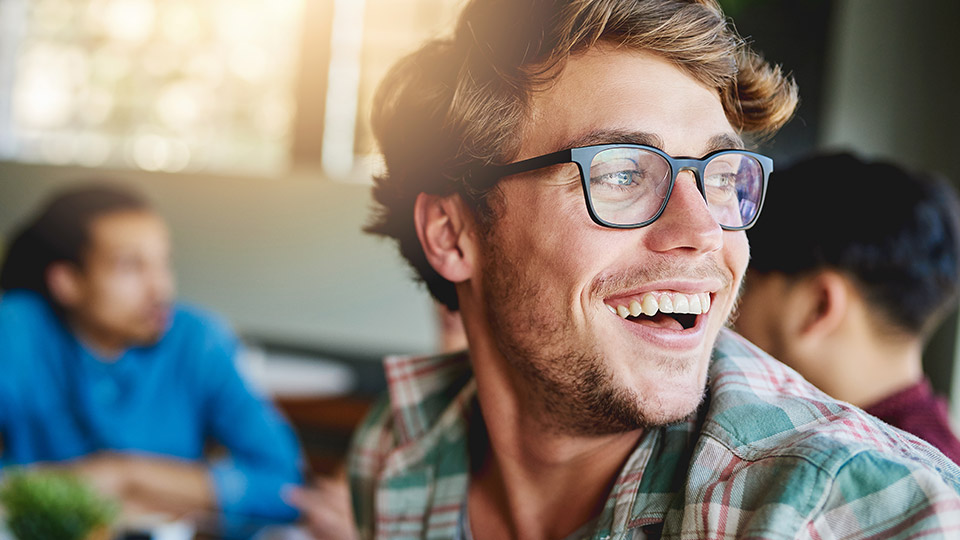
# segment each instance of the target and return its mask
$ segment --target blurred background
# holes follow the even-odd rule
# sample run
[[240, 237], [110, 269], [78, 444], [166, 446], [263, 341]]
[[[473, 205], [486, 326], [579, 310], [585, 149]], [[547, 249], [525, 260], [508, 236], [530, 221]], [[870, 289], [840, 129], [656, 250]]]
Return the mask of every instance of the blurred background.
[[[413, 282], [394, 245], [360, 233], [370, 210], [370, 175], [379, 166], [367, 119], [375, 86], [392, 63], [431, 36], [451, 28], [462, 0], [0, 0], [0, 251], [11, 233], [54, 188], [79, 180], [106, 179], [130, 184], [147, 195], [171, 224], [180, 297], [223, 313], [252, 347], [251, 368], [281, 392], [373, 393], [383, 383], [377, 360], [386, 353], [427, 353], [439, 347], [437, 317], [427, 292]], [[960, 106], [956, 104], [960, 62], [960, 3], [948, 0], [722, 0], [742, 36], [798, 79], [802, 101], [797, 117], [776, 138], [760, 146], [782, 166], [816, 149], [845, 149], [944, 174], [960, 182]], [[960, 370], [956, 370], [957, 315], [952, 316], [927, 350], [926, 364], [937, 390], [960, 389]], [[871, 204], [868, 192], [850, 206]], [[960, 416], [960, 400], [954, 399], [954, 416]]]

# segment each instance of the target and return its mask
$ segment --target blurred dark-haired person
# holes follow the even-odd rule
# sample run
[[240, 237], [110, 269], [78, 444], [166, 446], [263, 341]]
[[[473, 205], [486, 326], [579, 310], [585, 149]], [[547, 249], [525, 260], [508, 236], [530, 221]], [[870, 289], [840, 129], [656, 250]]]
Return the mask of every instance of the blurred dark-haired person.
[[[224, 518], [223, 524], [294, 520], [298, 512], [281, 500], [283, 485], [301, 482], [301, 455], [293, 431], [270, 403], [250, 388], [234, 367], [239, 341], [222, 320], [200, 309], [174, 302], [170, 239], [165, 221], [139, 196], [109, 185], [90, 185], [58, 193], [12, 240], [0, 274], [0, 424], [3, 466], [56, 462], [85, 476], [106, 493], [120, 498], [131, 511], [159, 511], [180, 515], [186, 512], [211, 511]], [[211, 440], [228, 450], [226, 457], [206, 459], [205, 450]]]
[[954, 189], [941, 178], [908, 171], [894, 164], [864, 161], [848, 153], [811, 157], [771, 176], [770, 194], [765, 203], [763, 221], [748, 232], [752, 255], [736, 322], [737, 331], [796, 370], [830, 396], [858, 406], [885, 421], [929, 441], [956, 462], [960, 462], [960, 443], [951, 430], [945, 401], [934, 394], [922, 369], [921, 354], [928, 337], [957, 301], [960, 270], [960, 209]]
[[745, 231], [758, 219], [772, 160], [747, 149], [746, 139], [774, 132], [793, 115], [798, 93], [791, 80], [748, 48], [715, 2], [706, 0], [474, 0], [466, 3], [453, 33], [429, 42], [393, 67], [378, 91], [371, 118], [386, 167], [373, 188], [377, 212], [368, 230], [393, 239], [435, 298], [461, 314], [469, 349], [432, 357], [393, 357], [386, 361], [388, 393], [360, 427], [348, 462], [355, 516], [361, 538], [559, 539], [842, 538], [947, 535], [960, 527], [960, 469], [928, 444], [830, 398], [726, 327], [750, 256]]

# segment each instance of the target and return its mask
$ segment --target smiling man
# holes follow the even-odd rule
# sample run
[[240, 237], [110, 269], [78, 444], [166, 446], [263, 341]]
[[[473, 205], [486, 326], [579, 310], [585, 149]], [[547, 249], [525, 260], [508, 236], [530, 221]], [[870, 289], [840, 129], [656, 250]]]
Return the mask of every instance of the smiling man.
[[469, 343], [467, 353], [433, 358], [391, 358], [386, 365], [390, 393], [359, 430], [350, 462], [355, 516], [363, 538], [773, 538], [935, 534], [959, 528], [958, 469], [932, 448], [821, 394], [794, 373], [725, 329], [750, 255], [745, 232], [758, 217], [772, 160], [745, 150], [743, 136], [772, 133], [791, 116], [797, 100], [794, 84], [744, 46], [712, 1], [645, 0], [565, 1], [474, 0], [466, 6], [453, 36], [431, 42], [395, 67], [378, 93], [373, 125], [387, 164], [373, 191], [380, 209], [369, 231], [397, 239], [402, 252], [438, 300], [461, 312]]

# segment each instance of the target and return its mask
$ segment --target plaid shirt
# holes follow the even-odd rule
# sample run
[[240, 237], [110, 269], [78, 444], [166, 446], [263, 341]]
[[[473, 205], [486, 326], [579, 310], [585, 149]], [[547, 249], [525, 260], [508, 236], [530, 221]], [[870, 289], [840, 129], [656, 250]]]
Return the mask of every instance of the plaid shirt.
[[[640, 441], [621, 470], [590, 537], [596, 539], [663, 538], [668, 539], [783, 538], [826, 539], [960, 537], [960, 469], [931, 446], [815, 389], [798, 375], [734, 333], [724, 330], [718, 339], [711, 364], [707, 399], [696, 415], [684, 422], [649, 431]], [[453, 539], [468, 486], [467, 418], [476, 401], [476, 387], [465, 354], [427, 358], [393, 357], [385, 362], [390, 397], [378, 403], [357, 433], [349, 461], [354, 508], [362, 538], [401, 539]]]

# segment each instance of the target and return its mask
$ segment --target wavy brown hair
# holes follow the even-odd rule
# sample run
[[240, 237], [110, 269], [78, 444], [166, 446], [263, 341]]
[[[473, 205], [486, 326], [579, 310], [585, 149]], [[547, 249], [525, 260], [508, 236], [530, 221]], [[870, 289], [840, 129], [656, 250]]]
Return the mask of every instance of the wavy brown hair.
[[754, 52], [741, 40], [714, 0], [471, 0], [464, 8], [452, 36], [431, 41], [393, 66], [376, 93], [372, 118], [373, 130], [386, 163], [386, 173], [376, 177], [373, 195], [377, 206], [366, 231], [396, 239], [402, 253], [435, 298], [454, 311], [459, 307], [454, 285], [436, 273], [426, 260], [414, 228], [413, 207], [419, 193], [442, 195], [469, 193], [481, 223], [494, 219], [482, 187], [470, 175], [487, 165], [508, 163], [516, 157], [532, 94], [558, 77], [567, 58], [601, 43], [651, 52], [671, 61], [702, 84], [717, 91], [730, 124], [742, 135], [760, 138], [771, 135], [792, 116], [798, 100], [795, 83]]

